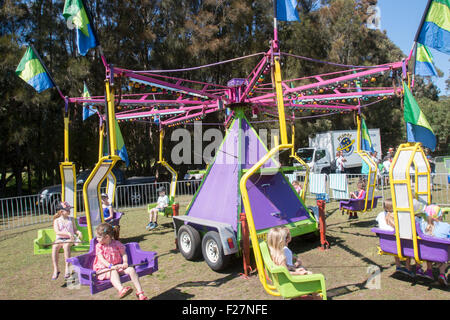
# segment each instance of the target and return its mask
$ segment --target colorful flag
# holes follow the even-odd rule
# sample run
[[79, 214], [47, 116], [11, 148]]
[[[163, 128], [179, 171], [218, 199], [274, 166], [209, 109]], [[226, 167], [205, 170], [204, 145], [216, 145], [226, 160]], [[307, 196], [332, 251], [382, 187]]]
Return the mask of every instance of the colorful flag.
[[364, 150], [370, 152], [374, 152], [374, 150], [370, 137], [369, 132], [364, 119], [361, 116], [361, 150]]
[[440, 51], [447, 54], [450, 54], [450, 0], [429, 0], [429, 6], [427, 6], [428, 10], [416, 36], [416, 42], [417, 42]]
[[63, 15], [67, 22], [69, 28], [75, 28], [77, 36], [77, 45], [79, 54], [83, 56], [87, 53], [89, 49], [93, 48], [99, 45], [98, 41], [94, 33], [92, 24], [89, 20], [87, 13], [82, 0], [66, 0], [64, 6]]
[[405, 82], [403, 82], [404, 98], [404, 118], [406, 123], [407, 131], [407, 142], [421, 142], [423, 146], [428, 148], [434, 151], [436, 146], [436, 137], [432, 129], [425, 116], [419, 107], [411, 92]]
[[129, 165], [129, 161], [127, 151], [124, 142], [123, 137], [121, 133], [120, 128], [116, 118], [115, 122], [116, 126], [116, 141], [117, 149], [116, 147], [117, 153], [124, 162], [125, 162], [127, 168]]
[[296, 9], [297, 4], [297, 0], [273, 0], [276, 1], [276, 17], [278, 20], [285, 21], [300, 21], [299, 14], [298, 16], [298, 12]]
[[424, 76], [436, 76], [438, 75], [433, 63], [433, 57], [431, 53], [428, 48], [424, 45], [417, 43], [416, 50], [415, 74], [417, 75]]
[[[83, 116], [82, 118], [84, 122], [88, 117], [89, 117], [97, 113], [97, 108], [91, 105], [88, 105], [88, 103], [83, 103]], [[91, 97], [87, 87], [85, 83], [84, 82], [83, 97], [88, 98], [90, 98]]]
[[49, 74], [47, 73], [45, 68], [32, 48], [28, 47], [17, 68], [15, 72], [22, 79], [30, 85], [39, 93], [47, 89], [51, 88], [55, 86]]

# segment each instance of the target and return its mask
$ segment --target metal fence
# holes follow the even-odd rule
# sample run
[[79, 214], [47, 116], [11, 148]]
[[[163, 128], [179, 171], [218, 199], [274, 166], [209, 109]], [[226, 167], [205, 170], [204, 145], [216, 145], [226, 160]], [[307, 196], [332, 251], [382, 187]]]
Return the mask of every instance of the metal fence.
[[[56, 206], [61, 200], [61, 193], [54, 193], [52, 197], [45, 200], [39, 195], [34, 195], [17, 197], [5, 198], [0, 199], [0, 231], [10, 230], [41, 223], [50, 222], [52, 221]], [[156, 202], [158, 197], [158, 189], [164, 186], [168, 194], [170, 187], [170, 183], [166, 182], [159, 183], [154, 183], [131, 185], [123, 185], [116, 187], [114, 206], [118, 209], [137, 208], [146, 206], [147, 204]], [[189, 195], [194, 195], [202, 180], [177, 181], [176, 196]], [[84, 207], [83, 190], [77, 190], [77, 212], [84, 212]], [[106, 192], [106, 188], [102, 188], [100, 192]]]
[[[52, 201], [41, 203], [39, 195], [24, 196], [0, 199], [0, 232], [40, 223], [50, 222], [55, 212], [55, 206], [61, 198], [61, 194], [56, 194]], [[171, 183], [165, 182], [160, 183], [154, 183], [134, 185], [119, 186], [116, 188], [115, 209], [137, 208], [146, 206], [147, 204], [156, 202], [158, 197], [158, 187], [164, 186], [168, 193]], [[437, 173], [432, 175], [432, 202], [444, 206], [450, 206], [450, 190], [449, 186], [448, 175], [443, 173]], [[177, 182], [176, 196], [193, 196], [200, 185], [201, 180], [185, 180]], [[375, 195], [381, 195], [383, 199], [391, 197], [390, 187], [388, 181], [382, 176], [378, 181], [378, 183]], [[348, 188], [349, 192], [356, 190], [356, 184], [363, 175], [359, 174], [347, 174]], [[77, 190], [77, 198], [78, 212], [84, 212], [84, 204], [82, 190]], [[291, 183], [295, 179], [302, 181], [302, 173], [286, 174]], [[329, 180], [327, 176], [326, 191], [331, 200], [339, 200], [333, 198], [333, 193], [329, 185]], [[315, 195], [310, 193], [308, 189], [307, 196], [308, 199], [315, 199]]]

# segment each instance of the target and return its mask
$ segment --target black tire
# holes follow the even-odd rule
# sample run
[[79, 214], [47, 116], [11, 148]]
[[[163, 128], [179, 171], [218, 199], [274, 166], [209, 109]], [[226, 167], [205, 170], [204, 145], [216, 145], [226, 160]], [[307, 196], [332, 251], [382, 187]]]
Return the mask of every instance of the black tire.
[[144, 193], [142, 188], [140, 187], [131, 187], [131, 189], [128, 194], [128, 196], [129, 204], [134, 207], [134, 206], [138, 206], [144, 203]]
[[220, 271], [226, 268], [231, 258], [231, 255], [225, 256], [218, 232], [214, 231], [210, 231], [202, 238], [202, 253], [205, 261], [212, 270], [216, 271]]
[[198, 231], [192, 227], [188, 225], [184, 225], [179, 228], [177, 235], [177, 240], [178, 248], [180, 252], [186, 260], [194, 260], [200, 256], [201, 248], [201, 240], [200, 235]]

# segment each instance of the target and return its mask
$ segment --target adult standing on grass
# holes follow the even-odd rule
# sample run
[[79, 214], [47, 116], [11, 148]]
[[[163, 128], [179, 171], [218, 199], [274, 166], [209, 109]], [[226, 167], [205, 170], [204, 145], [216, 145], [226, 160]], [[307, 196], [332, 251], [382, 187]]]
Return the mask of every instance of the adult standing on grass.
[[344, 158], [343, 153], [344, 152], [340, 151], [338, 152], [338, 156], [336, 160], [336, 173], [345, 173], [345, 162], [348, 161]]

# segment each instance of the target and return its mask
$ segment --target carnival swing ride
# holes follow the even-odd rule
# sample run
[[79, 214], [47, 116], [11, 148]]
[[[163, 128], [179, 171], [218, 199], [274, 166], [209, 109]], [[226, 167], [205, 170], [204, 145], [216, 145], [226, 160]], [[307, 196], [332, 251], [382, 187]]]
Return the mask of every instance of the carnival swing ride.
[[[102, 110], [107, 129], [109, 146], [116, 146], [116, 122], [141, 121], [157, 124], [161, 133], [159, 162], [167, 167], [173, 176], [170, 195], [175, 197], [176, 173], [162, 157], [162, 138], [167, 130], [192, 122], [201, 120], [213, 113], [226, 112], [225, 123], [226, 135], [206, 173], [199, 188], [183, 216], [174, 216], [173, 220], [178, 247], [183, 256], [190, 260], [202, 253], [209, 266], [214, 270], [224, 269], [231, 255], [244, 251], [243, 256], [248, 255], [249, 246], [240, 243], [251, 240], [259, 278], [264, 288], [269, 294], [277, 296], [282, 295], [277, 287], [268, 283], [259, 243], [271, 227], [286, 226], [290, 228], [292, 237], [317, 231], [318, 224], [314, 216], [305, 206], [304, 197], [297, 194], [283, 173], [284, 168], [274, 157], [282, 152], [290, 150], [290, 157], [299, 162], [308, 170], [307, 165], [296, 155], [294, 147], [294, 124], [300, 120], [352, 113], [360, 117], [361, 110], [387, 99], [402, 95], [401, 80], [408, 78], [407, 68], [410, 57], [401, 61], [372, 66], [360, 66], [332, 63], [283, 52], [278, 39], [277, 20], [275, 16], [274, 21], [274, 33], [268, 51], [197, 67], [167, 70], [133, 70], [109, 64], [100, 47], [101, 58], [106, 71], [104, 96], [80, 97], [64, 97], [66, 107], [78, 104], [89, 104]], [[95, 227], [102, 222], [100, 184], [111, 175], [111, 170], [120, 159], [115, 148], [110, 147], [108, 156], [99, 156], [99, 160], [83, 187], [83, 197], [87, 221], [89, 240], [93, 238]], [[214, 67], [254, 57], [260, 58], [251, 72], [244, 78], [230, 79], [226, 85], [179, 78], [172, 74]], [[324, 63], [342, 68], [342, 71], [282, 80], [281, 60], [287, 58], [300, 59], [316, 63]], [[255, 115], [269, 115], [278, 122], [280, 136], [276, 140], [275, 146], [269, 150], [261, 141], [243, 112], [250, 110]], [[63, 187], [71, 190], [70, 194], [74, 195], [75, 170], [68, 157], [68, 111], [65, 115], [65, 153]], [[377, 80], [392, 83], [391, 87], [378, 87], [374, 85]], [[64, 199], [76, 207], [76, 197]], [[293, 134], [289, 140], [287, 129], [289, 123]], [[245, 273], [251, 268], [244, 260]], [[324, 290], [323, 285], [319, 285], [317, 290]], [[248, 234], [245, 230], [244, 222], [248, 227]], [[311, 278], [311, 282], [319, 281]], [[371, 165], [371, 170], [377, 169]]]

